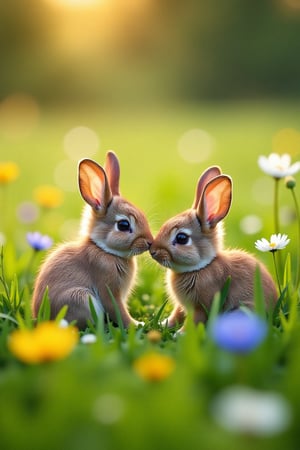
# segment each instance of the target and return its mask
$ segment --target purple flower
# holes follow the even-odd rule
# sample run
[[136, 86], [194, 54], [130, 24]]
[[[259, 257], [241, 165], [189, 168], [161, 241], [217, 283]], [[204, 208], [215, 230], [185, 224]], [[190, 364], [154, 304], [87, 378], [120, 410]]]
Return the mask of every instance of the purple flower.
[[237, 353], [247, 353], [255, 349], [264, 339], [267, 333], [267, 325], [265, 321], [254, 313], [246, 313], [240, 310], [226, 313], [219, 316], [215, 319], [210, 330], [210, 334], [214, 342], [221, 348], [230, 352]]
[[49, 249], [52, 245], [53, 241], [50, 237], [46, 235], [42, 235], [41, 233], [37, 232], [30, 232], [28, 233], [27, 234], [27, 240], [29, 244], [34, 250], [38, 251], [45, 250]]

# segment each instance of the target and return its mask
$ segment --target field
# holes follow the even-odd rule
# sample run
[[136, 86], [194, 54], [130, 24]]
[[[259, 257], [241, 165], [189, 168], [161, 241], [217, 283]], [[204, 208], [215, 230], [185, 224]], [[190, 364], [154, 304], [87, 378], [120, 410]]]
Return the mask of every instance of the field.
[[[299, 109], [297, 104], [276, 102], [154, 106], [142, 110], [137, 108], [100, 110], [53, 110], [39, 112], [35, 123], [7, 122], [0, 130], [0, 161], [11, 161], [17, 165], [18, 176], [5, 181], [0, 177], [0, 238], [2, 245], [0, 276], [0, 393], [1, 400], [0, 429], [2, 449], [100, 449], [177, 449], [197, 447], [204, 449], [294, 449], [298, 446], [300, 411], [299, 380], [300, 375], [299, 279], [299, 218], [297, 214], [298, 185], [287, 190], [284, 180], [279, 180], [279, 229], [275, 229], [274, 196], [274, 179], [261, 171], [257, 162], [260, 155], [289, 153], [294, 163], [300, 154]], [[267, 315], [262, 306], [260, 283], [256, 278], [255, 315], [266, 327], [265, 337], [250, 349], [225, 348], [214, 337], [212, 331], [222, 300], [222, 293], [216, 297], [207, 326], [193, 324], [188, 315], [185, 335], [177, 335], [160, 324], [172, 308], [164, 287], [164, 270], [146, 254], [138, 257], [139, 273], [136, 287], [129, 300], [131, 315], [145, 324], [136, 328], [104, 327], [101, 321], [80, 334], [73, 351], [60, 358], [56, 336], [49, 344], [47, 334], [43, 338], [54, 350], [53, 356], [33, 362], [21, 360], [8, 345], [15, 329], [33, 334], [30, 301], [35, 274], [47, 251], [34, 250], [27, 241], [27, 233], [37, 231], [50, 237], [56, 243], [74, 238], [77, 232], [83, 203], [77, 188], [77, 160], [86, 156], [102, 164], [108, 149], [116, 151], [121, 164], [121, 193], [146, 213], [154, 235], [166, 219], [192, 206], [197, 179], [209, 165], [219, 165], [233, 180], [233, 203], [225, 224], [225, 246], [244, 248], [267, 265], [281, 292], [278, 308]], [[254, 244], [256, 240], [269, 237], [276, 232], [287, 234], [291, 241], [286, 248], [275, 253], [258, 251]], [[48, 321], [46, 305], [37, 327]], [[41, 190], [45, 185], [56, 189], [46, 192]], [[84, 336], [95, 341], [86, 344]]]

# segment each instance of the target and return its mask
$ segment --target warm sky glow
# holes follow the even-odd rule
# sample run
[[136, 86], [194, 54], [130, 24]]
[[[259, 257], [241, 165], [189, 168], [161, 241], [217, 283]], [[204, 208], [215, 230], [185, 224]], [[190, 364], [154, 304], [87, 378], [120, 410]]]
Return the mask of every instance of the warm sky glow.
[[100, 5], [106, 1], [104, 0], [46, 0], [50, 3], [58, 7], [65, 8], [81, 8], [79, 9], [86, 8], [95, 7]]

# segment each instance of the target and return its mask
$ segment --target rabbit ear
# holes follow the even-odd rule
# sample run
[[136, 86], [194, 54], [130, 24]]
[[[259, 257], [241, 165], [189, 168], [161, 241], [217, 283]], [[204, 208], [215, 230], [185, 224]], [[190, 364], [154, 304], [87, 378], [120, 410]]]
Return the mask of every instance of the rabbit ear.
[[220, 175], [208, 182], [204, 189], [199, 205], [197, 209], [197, 214], [203, 229], [213, 228], [221, 220], [226, 216], [230, 208], [232, 196], [232, 181], [230, 177], [226, 175]]
[[208, 168], [201, 176], [198, 181], [193, 204], [192, 208], [196, 209], [198, 205], [205, 187], [210, 180], [216, 177], [221, 174], [221, 169], [217, 166], [213, 166], [209, 168]]
[[83, 198], [90, 206], [96, 210], [104, 210], [112, 200], [112, 194], [105, 172], [102, 167], [98, 165], [95, 161], [89, 159], [85, 159], [79, 162], [79, 175], [78, 179], [79, 187], [81, 194]]
[[111, 190], [113, 195], [120, 195], [119, 187], [120, 171], [120, 167], [118, 159], [115, 153], [111, 151], [109, 151], [106, 156], [105, 169], [105, 170]]

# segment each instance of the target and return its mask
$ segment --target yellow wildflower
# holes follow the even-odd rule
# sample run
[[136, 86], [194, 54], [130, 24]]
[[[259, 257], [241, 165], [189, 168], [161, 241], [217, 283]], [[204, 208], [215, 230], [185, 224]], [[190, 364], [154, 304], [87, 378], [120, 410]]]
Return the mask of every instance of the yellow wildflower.
[[40, 206], [45, 208], [50, 209], [57, 207], [61, 205], [63, 201], [63, 192], [58, 188], [54, 186], [43, 185], [35, 189], [34, 193], [34, 197], [36, 201]]
[[135, 360], [134, 365], [134, 369], [139, 376], [144, 379], [148, 381], [160, 381], [167, 378], [171, 375], [175, 368], [175, 363], [174, 359], [169, 356], [160, 354], [155, 352], [151, 352], [144, 355]]
[[160, 331], [156, 330], [150, 330], [147, 334], [147, 338], [149, 342], [153, 343], [157, 343], [161, 341], [162, 337], [162, 335]]
[[70, 354], [78, 341], [79, 337], [77, 328], [70, 326], [63, 328], [53, 321], [39, 323], [33, 330], [25, 329], [20, 329], [15, 331], [9, 336], [8, 345], [9, 349], [17, 358], [26, 363], [33, 364], [57, 360], [63, 359]]
[[13, 162], [0, 162], [0, 185], [8, 184], [8, 183], [12, 182], [18, 177], [19, 173], [19, 168], [17, 164]]

